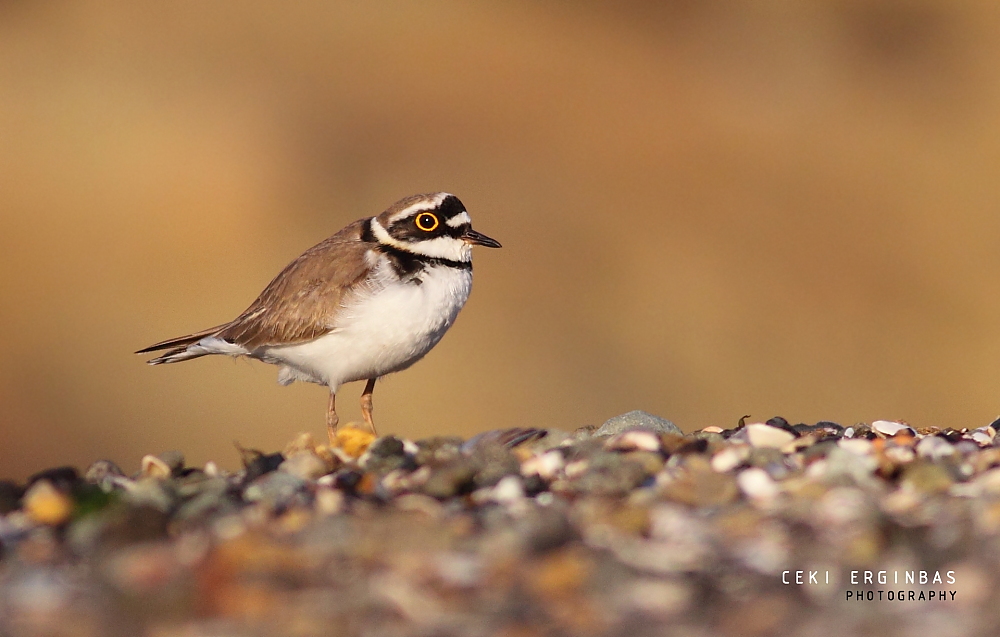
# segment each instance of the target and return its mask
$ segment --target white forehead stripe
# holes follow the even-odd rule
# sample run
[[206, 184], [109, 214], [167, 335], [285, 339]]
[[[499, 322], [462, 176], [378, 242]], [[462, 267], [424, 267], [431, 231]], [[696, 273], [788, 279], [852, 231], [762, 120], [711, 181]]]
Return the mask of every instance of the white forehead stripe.
[[463, 212], [459, 214], [454, 216], [446, 222], [448, 226], [455, 228], [465, 224], [471, 224], [471, 219], [467, 212], [463, 211]]
[[450, 196], [450, 193], [441, 192], [407, 206], [407, 207], [391, 216], [388, 220], [390, 225], [401, 219], [403, 219], [420, 211], [434, 210], [439, 207], [446, 197]]
[[372, 218], [371, 223], [372, 232], [378, 242], [405, 252], [426, 257], [446, 259], [453, 261], [467, 262], [471, 261], [471, 246], [464, 241], [446, 235], [427, 240], [408, 242], [400, 241], [392, 237], [376, 218]]

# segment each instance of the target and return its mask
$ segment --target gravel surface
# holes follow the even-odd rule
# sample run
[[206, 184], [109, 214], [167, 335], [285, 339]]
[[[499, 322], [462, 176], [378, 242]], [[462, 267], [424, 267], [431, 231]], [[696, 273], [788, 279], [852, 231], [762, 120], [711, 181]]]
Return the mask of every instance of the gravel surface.
[[195, 637], [361, 635], [383, 636], [686, 635], [994, 635], [1000, 633], [1000, 604], [996, 598], [1000, 552], [1000, 454], [994, 425], [968, 430], [939, 430], [886, 421], [844, 427], [830, 422], [791, 425], [781, 418], [682, 435], [668, 420], [632, 411], [601, 426], [569, 431], [521, 429], [487, 432], [468, 440], [440, 436], [414, 442], [343, 427], [333, 448], [302, 434], [279, 454], [240, 449], [244, 469], [232, 474], [213, 465], [189, 468], [178, 451], [144, 457], [138, 475], [127, 476], [111, 461], [98, 461], [82, 472], [66, 467], [42, 471], [23, 484], [0, 482], [0, 637], [31, 635]]

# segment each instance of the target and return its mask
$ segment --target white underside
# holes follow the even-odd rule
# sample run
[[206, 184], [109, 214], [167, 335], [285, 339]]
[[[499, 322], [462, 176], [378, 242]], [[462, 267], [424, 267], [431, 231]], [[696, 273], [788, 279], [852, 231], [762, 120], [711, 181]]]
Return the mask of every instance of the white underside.
[[334, 392], [342, 383], [379, 377], [408, 368], [437, 344], [454, 321], [471, 292], [472, 270], [430, 265], [420, 276], [422, 283], [403, 283], [387, 276], [388, 264], [383, 263], [376, 268], [366, 292], [355, 297], [350, 306], [341, 309], [330, 333], [312, 341], [294, 345], [264, 348], [251, 352], [215, 338], [202, 339], [197, 345], [215, 353], [234, 355], [248, 355], [266, 362], [280, 365], [279, 382], [287, 384], [297, 380], [328, 385]]

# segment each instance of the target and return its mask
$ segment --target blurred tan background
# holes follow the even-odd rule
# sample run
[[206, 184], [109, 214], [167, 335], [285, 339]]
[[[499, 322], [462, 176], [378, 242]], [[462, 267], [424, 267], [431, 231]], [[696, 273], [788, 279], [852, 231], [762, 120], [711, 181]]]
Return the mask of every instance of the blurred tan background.
[[[379, 384], [374, 399], [381, 432], [417, 437], [517, 426], [579, 427], [637, 407], [672, 419], [686, 430], [779, 414], [796, 421], [902, 418], [920, 426], [982, 426], [1000, 411], [1000, 8], [986, 1], [624, 2], [466, 3], [27, 1], [7, 0], [0, 9], [0, 477], [20, 477], [45, 467], [110, 457], [132, 472], [143, 454], [178, 448], [193, 462], [238, 463], [232, 442], [274, 451], [303, 429], [322, 436], [326, 391], [314, 385], [277, 386], [274, 366], [215, 358], [150, 369], [134, 349], [222, 322], [238, 314], [288, 261], [341, 227], [416, 191], [449, 190], [465, 201], [479, 230], [504, 242], [503, 251], [476, 250], [476, 289], [455, 327], [424, 362]], [[342, 420], [358, 419], [359, 383], [340, 393]]]

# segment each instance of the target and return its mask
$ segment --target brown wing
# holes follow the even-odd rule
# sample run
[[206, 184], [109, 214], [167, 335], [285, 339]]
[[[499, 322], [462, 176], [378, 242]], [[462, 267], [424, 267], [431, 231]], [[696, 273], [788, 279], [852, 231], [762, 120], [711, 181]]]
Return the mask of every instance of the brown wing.
[[354, 222], [326, 240], [308, 250], [283, 269], [241, 315], [221, 328], [214, 335], [252, 351], [262, 346], [290, 344], [311, 340], [329, 332], [335, 316], [353, 286], [365, 278], [370, 268], [365, 256], [370, 245], [361, 239], [361, 231], [367, 219]]

